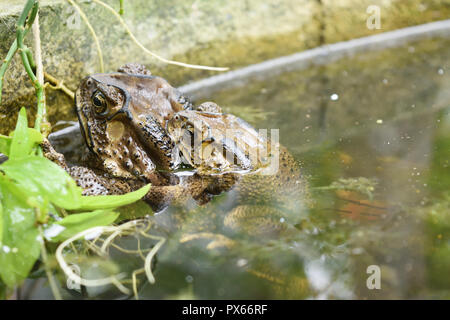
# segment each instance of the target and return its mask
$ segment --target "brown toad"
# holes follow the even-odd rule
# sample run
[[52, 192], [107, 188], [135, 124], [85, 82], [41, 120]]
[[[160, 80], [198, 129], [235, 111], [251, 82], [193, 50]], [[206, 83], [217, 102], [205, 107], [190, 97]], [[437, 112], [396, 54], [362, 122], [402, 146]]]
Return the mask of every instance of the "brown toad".
[[[75, 179], [87, 195], [124, 193], [150, 182], [153, 186], [145, 198], [157, 210], [172, 201], [180, 203], [191, 197], [201, 203], [208, 202], [212, 196], [235, 187], [244, 203], [251, 202], [255, 199], [280, 203], [285, 207], [296, 208], [303, 197], [305, 188], [297, 163], [283, 147], [276, 146], [280, 154], [279, 170], [270, 174], [260, 174], [266, 166], [262, 157], [252, 157], [254, 150], [266, 150], [269, 141], [259, 136], [255, 129], [239, 118], [222, 112], [221, 108], [210, 101], [195, 107], [180, 93], [162, 78], [153, 76], [142, 65], [128, 64], [113, 73], [95, 74], [83, 79], [76, 93], [76, 109], [82, 133], [90, 150], [90, 160], [85, 167], [67, 167], [63, 160], [59, 161]], [[210, 153], [203, 153], [200, 161], [191, 157], [199, 152], [191, 144], [180, 140], [175, 132], [177, 128], [191, 134], [199, 132], [202, 145], [215, 146]], [[173, 172], [181, 166], [183, 161], [195, 174], [179, 176]], [[47, 145], [47, 156], [58, 161], [58, 156]], [[195, 122], [200, 124], [196, 129]]]
[[173, 113], [191, 107], [187, 99], [171, 86], [164, 79], [153, 76], [144, 68], [138, 65], [125, 65], [117, 73], [95, 74], [83, 79], [76, 93], [75, 102], [81, 130], [87, 145], [92, 153], [100, 161], [100, 168], [114, 177], [129, 178], [142, 178], [156, 185], [165, 184], [164, 180], [155, 170], [169, 170], [172, 166], [171, 162], [172, 156], [173, 143], [167, 135], [163, 127], [164, 122], [172, 117]]

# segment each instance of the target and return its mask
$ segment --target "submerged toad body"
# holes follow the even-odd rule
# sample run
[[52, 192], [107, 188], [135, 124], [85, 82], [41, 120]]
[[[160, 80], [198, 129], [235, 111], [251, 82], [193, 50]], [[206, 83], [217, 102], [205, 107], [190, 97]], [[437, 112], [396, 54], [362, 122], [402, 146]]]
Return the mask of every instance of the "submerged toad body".
[[[258, 135], [255, 129], [241, 119], [229, 114], [223, 114], [219, 106], [210, 102], [195, 107], [180, 93], [163, 79], [152, 75], [142, 65], [130, 64], [121, 68], [115, 73], [91, 75], [83, 80], [76, 94], [76, 108], [82, 132], [91, 155], [88, 167], [65, 167], [83, 189], [87, 195], [125, 193], [150, 182], [152, 187], [144, 199], [156, 209], [174, 200], [192, 198], [201, 203], [208, 202], [211, 196], [230, 189], [237, 190], [243, 205], [257, 198], [278, 203], [285, 207], [295, 208], [303, 198], [306, 189], [297, 164], [293, 158], [283, 147], [277, 146], [279, 153], [279, 169], [271, 174], [262, 175], [260, 170], [266, 168], [265, 157], [254, 157], [255, 150], [266, 150], [270, 142]], [[184, 163], [192, 168], [193, 174], [181, 177], [173, 172]], [[202, 149], [201, 156], [196, 158], [195, 136], [200, 137], [199, 144], [210, 151]], [[48, 157], [58, 160], [53, 152], [47, 152]]]
[[296, 161], [288, 151], [276, 141], [271, 141], [259, 133], [243, 120], [233, 115], [199, 110], [184, 110], [174, 114], [167, 124], [167, 133], [174, 142], [182, 157], [203, 175], [213, 175], [220, 171], [219, 176], [232, 176], [237, 178], [232, 190], [236, 192], [238, 205], [230, 212], [225, 220], [226, 225], [242, 224], [242, 220], [246, 220], [254, 228], [263, 230], [267, 224], [267, 217], [273, 218], [284, 221], [285, 216], [294, 215], [300, 211], [303, 206], [307, 205], [307, 190], [304, 180], [300, 174], [300, 169]]

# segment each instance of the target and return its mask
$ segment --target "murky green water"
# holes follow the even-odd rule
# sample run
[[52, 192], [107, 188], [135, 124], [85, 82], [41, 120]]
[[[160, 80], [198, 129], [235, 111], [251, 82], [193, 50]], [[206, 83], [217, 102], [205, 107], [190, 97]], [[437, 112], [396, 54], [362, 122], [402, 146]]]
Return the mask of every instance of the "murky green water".
[[[198, 272], [188, 269], [193, 279], [193, 292], [197, 297], [244, 298], [450, 298], [450, 163], [450, 40], [429, 40], [396, 49], [362, 55], [327, 66], [286, 74], [239, 88], [213, 94], [210, 98], [229, 111], [242, 117], [258, 128], [280, 128], [280, 140], [301, 162], [311, 187], [328, 185], [342, 178], [364, 177], [378, 181], [371, 201], [367, 196], [353, 192], [312, 190], [315, 204], [299, 231], [298, 239], [280, 240], [280, 247], [260, 249], [268, 257], [264, 262], [266, 272], [275, 277], [274, 273], [284, 273], [279, 281], [248, 276], [239, 270], [239, 259], [252, 260], [243, 251], [225, 264], [208, 272]], [[366, 285], [367, 271], [369, 264], [381, 267], [381, 290], [369, 290]]]
[[[242, 117], [256, 127], [280, 130], [280, 142], [287, 147], [302, 165], [304, 177], [311, 189], [312, 206], [298, 210], [298, 218], [292, 232], [273, 238], [250, 235], [224, 230], [223, 219], [235, 199], [232, 192], [221, 194], [205, 207], [198, 207], [193, 203], [182, 209], [171, 207], [154, 217], [158, 225], [154, 232], [166, 236], [167, 241], [158, 254], [154, 270], [156, 284], [149, 284], [141, 274], [139, 290], [140, 298], [259, 299], [297, 299], [318, 298], [369, 299], [392, 298], [450, 298], [450, 40], [441, 39], [409, 44], [405, 47], [355, 56], [332, 64], [284, 74], [237, 88], [211, 94], [208, 100], [213, 100], [230, 112]], [[210, 247], [211, 240], [180, 242], [192, 229], [225, 235], [239, 245], [228, 248], [224, 246]], [[140, 257], [113, 253], [115, 263], [123, 270], [133, 270], [143, 266]], [[367, 268], [374, 265], [381, 269], [381, 288], [369, 290]], [[115, 297], [115, 291], [89, 290], [90, 296]], [[137, 247], [133, 238], [120, 241], [123, 247]], [[155, 242], [141, 238], [140, 246], [144, 248]], [[146, 211], [142, 203], [137, 210]]]
[[[143, 287], [141, 296], [147, 298], [312, 298], [450, 298], [450, 99], [450, 40], [426, 40], [395, 49], [361, 55], [329, 65], [286, 74], [214, 94], [209, 97], [230, 112], [242, 117], [258, 128], [276, 128], [280, 130], [280, 140], [302, 164], [305, 176], [312, 189], [314, 207], [298, 214], [303, 217], [297, 227], [297, 234], [270, 240], [250, 238], [235, 235], [234, 239], [243, 239], [239, 248], [224, 250], [209, 250], [200, 244], [190, 245], [170, 244], [161, 254], [156, 268], [157, 284]], [[340, 180], [361, 177], [377, 183], [373, 194], [340, 189], [334, 190], [315, 189]], [[366, 282], [369, 276], [367, 269], [372, 264], [381, 269], [381, 289], [369, 290]], [[227, 198], [226, 194], [214, 200], [218, 211]]]

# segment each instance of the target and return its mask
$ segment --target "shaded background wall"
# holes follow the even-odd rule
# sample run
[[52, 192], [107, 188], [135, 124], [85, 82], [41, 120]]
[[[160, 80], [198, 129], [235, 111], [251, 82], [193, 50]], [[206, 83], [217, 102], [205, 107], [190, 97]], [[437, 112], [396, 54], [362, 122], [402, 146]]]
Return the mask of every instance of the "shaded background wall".
[[[166, 58], [190, 63], [217, 66], [226, 66], [234, 69], [268, 59], [300, 51], [326, 43], [332, 43], [431, 21], [441, 20], [450, 17], [450, 0], [267, 0], [263, 1], [255, 0], [164, 0], [129, 0], [125, 2], [124, 19], [139, 40], [149, 49]], [[99, 72], [99, 62], [93, 39], [88, 29], [75, 10], [67, 1], [61, 0], [42, 1], [40, 19], [43, 56], [45, 70], [65, 83], [70, 89], [75, 90], [81, 78], [92, 73]], [[195, 70], [162, 64], [144, 52], [134, 44], [115, 18], [102, 7], [92, 2], [78, 1], [97, 33], [102, 47], [106, 71], [113, 71], [126, 62], [138, 62], [146, 64], [155, 74], [165, 77], [175, 86], [212, 75], [217, 72]], [[0, 133], [7, 133], [13, 126], [18, 109], [22, 106], [35, 108], [34, 91], [16, 55], [6, 75], [3, 91], [3, 101], [0, 107]], [[0, 0], [0, 56], [4, 57], [15, 36], [15, 23], [25, 0]], [[48, 114], [53, 125], [57, 120], [75, 120], [71, 100], [60, 92], [47, 90]], [[371, 4], [381, 8], [381, 29], [369, 29], [366, 23], [369, 16], [367, 9]], [[118, 9], [120, 1], [106, 0], [108, 4]], [[31, 35], [27, 40], [31, 47]]]

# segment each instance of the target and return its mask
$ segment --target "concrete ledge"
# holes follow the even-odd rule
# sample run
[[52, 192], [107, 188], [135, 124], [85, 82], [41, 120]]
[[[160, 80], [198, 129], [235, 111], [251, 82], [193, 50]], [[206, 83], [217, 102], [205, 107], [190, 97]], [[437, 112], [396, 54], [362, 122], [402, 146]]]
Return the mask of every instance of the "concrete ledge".
[[254, 78], [271, 76], [288, 71], [304, 69], [312, 65], [323, 65], [337, 60], [341, 58], [359, 53], [397, 47], [409, 42], [432, 37], [450, 37], [450, 19], [448, 20], [440, 21], [402, 29], [334, 44], [322, 46], [314, 49], [308, 50], [291, 55], [269, 60], [261, 63], [201, 80], [179, 87], [179, 90], [195, 99], [200, 99], [207, 93], [209, 94], [217, 90], [239, 86], [248, 81]]

